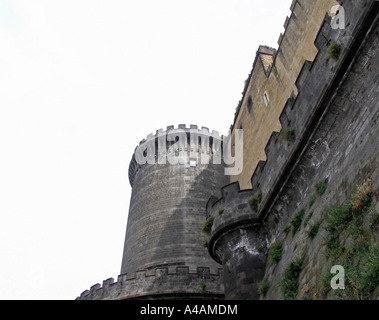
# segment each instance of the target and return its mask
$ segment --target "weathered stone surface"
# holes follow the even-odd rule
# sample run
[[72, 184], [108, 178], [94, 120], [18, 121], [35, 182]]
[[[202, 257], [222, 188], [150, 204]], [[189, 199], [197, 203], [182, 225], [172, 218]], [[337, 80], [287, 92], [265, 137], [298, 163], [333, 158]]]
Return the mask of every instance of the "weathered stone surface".
[[[379, 125], [379, 42], [378, 1], [344, 1], [346, 29], [331, 29], [330, 17], [326, 17], [315, 39], [315, 46], [309, 53], [314, 53], [314, 61], [300, 61], [299, 57], [305, 48], [293, 48], [307, 32], [315, 34], [316, 21], [320, 21], [320, 2], [308, 1], [294, 1], [291, 7], [293, 13], [286, 23], [286, 34], [280, 37], [280, 46], [275, 60], [265, 56], [263, 65], [257, 65], [258, 75], [252, 76], [246, 86], [242, 106], [247, 102], [253, 86], [259, 92], [270, 89], [270, 108], [249, 114], [243, 109], [237, 116], [237, 128], [241, 122], [247, 133], [244, 143], [248, 163], [241, 179], [243, 189], [249, 179], [254, 188], [243, 191], [237, 182], [229, 184], [223, 173], [224, 165], [138, 165], [134, 157], [130, 163], [129, 174], [133, 189], [121, 273], [117, 282], [109, 279], [83, 292], [79, 299], [157, 299], [182, 297], [189, 298], [222, 298], [225, 291], [225, 299], [258, 299], [260, 281], [265, 278], [269, 284], [266, 299], [282, 299], [281, 282], [285, 270], [293, 260], [300, 257], [304, 258], [299, 280], [298, 296], [305, 298], [321, 298], [323, 278], [333, 262], [326, 258], [324, 244], [327, 233], [322, 223], [324, 211], [328, 206], [343, 203], [358, 186], [368, 179], [372, 180], [373, 192], [372, 210], [379, 214]], [[287, 140], [275, 131], [268, 139], [267, 130], [255, 138], [252, 133], [266, 125], [270, 132], [277, 126], [294, 128], [294, 139]], [[274, 264], [268, 256], [269, 248], [276, 240], [282, 243], [284, 253], [280, 261]], [[340, 44], [342, 51], [337, 62], [327, 56], [327, 48], [332, 41]], [[304, 209], [303, 221], [296, 232], [290, 229], [293, 213]], [[149, 135], [141, 144], [148, 142], [159, 146], [167, 132], [160, 130], [154, 135]], [[191, 125], [189, 129], [180, 124], [180, 130], [195, 130], [206, 136], [214, 135], [219, 136], [217, 132]], [[200, 231], [207, 217], [214, 217], [210, 238]], [[315, 193], [315, 185], [321, 181], [327, 185], [323, 195]], [[318, 232], [311, 238], [309, 234], [310, 226], [321, 222]], [[304, 18], [317, 14], [309, 31]], [[378, 241], [378, 227], [370, 230], [372, 242]], [[258, 55], [272, 55], [272, 49], [261, 47]], [[270, 111], [272, 106], [278, 114], [264, 117], [262, 113]], [[258, 195], [259, 199], [252, 207], [249, 201]], [[160, 159], [167, 154], [159, 152], [152, 156]], [[208, 242], [209, 255], [203, 245]], [[267, 82], [268, 73], [274, 79]], [[175, 130], [173, 125], [166, 130]], [[352, 236], [345, 241], [354, 241]], [[284, 85], [286, 94], [281, 91]]]
[[[256, 283], [264, 278], [268, 279], [270, 286], [267, 297], [271, 299], [282, 299], [280, 284], [285, 268], [296, 258], [304, 255], [303, 270], [300, 275], [300, 292], [317, 295], [319, 284], [329, 265], [324, 254], [323, 240], [326, 236], [322, 226], [314, 239], [309, 239], [308, 232], [311, 225], [322, 220], [322, 214], [327, 206], [342, 203], [358, 185], [371, 178], [375, 189], [378, 184], [377, 171], [379, 160], [378, 133], [379, 103], [378, 74], [379, 70], [377, 4], [370, 3], [375, 9], [347, 2], [344, 10], [350, 12], [348, 18], [349, 28], [342, 31], [330, 28], [330, 19], [326, 20], [315, 42], [319, 51], [313, 63], [306, 62], [296, 82], [299, 93], [295, 100], [289, 99], [280, 118], [283, 128], [290, 124], [296, 133], [294, 141], [284, 141], [274, 132], [266, 148], [267, 160], [259, 163], [252, 177], [253, 189], [241, 192], [237, 184], [228, 185], [229, 192], [208, 207], [208, 214], [215, 216], [210, 245], [211, 255], [224, 266], [224, 273], [230, 275], [225, 282], [225, 297], [244, 299], [256, 297]], [[254, 232], [249, 233], [246, 241], [251, 248], [260, 248], [260, 260], [249, 262], [233, 244], [242, 242], [242, 230], [251, 229], [254, 222], [257, 226]], [[270, 245], [279, 239], [283, 244], [285, 253], [280, 262], [274, 266], [268, 263], [264, 273], [256, 273], [261, 269]], [[293, 213], [303, 209], [306, 216], [313, 213], [306, 227], [302, 224], [295, 235], [283, 231], [285, 225], [289, 224]], [[344, 48], [338, 61], [328, 60], [325, 39], [338, 43]], [[262, 192], [262, 201], [258, 207], [258, 212], [247, 213], [244, 205], [256, 192]], [[315, 198], [315, 203], [309, 209], [309, 200], [315, 193], [315, 185], [322, 180], [327, 184], [326, 193]], [[242, 289], [246, 285], [250, 287], [248, 296]], [[225, 213], [218, 217], [219, 210]]]
[[[206, 215], [205, 210], [210, 194], [219, 192], [219, 187], [226, 182], [227, 178], [224, 174], [224, 165], [214, 164], [212, 159], [209, 164], [201, 164], [201, 151], [195, 166], [191, 166], [187, 163], [173, 165], [166, 160], [166, 164], [148, 164], [140, 165], [133, 178], [133, 186], [128, 219], [121, 273], [133, 273], [138, 270], [142, 270], [161, 265], [186, 265], [195, 271], [197, 267], [209, 267], [215, 270], [220, 266], [210, 259], [204, 246], [208, 236], [201, 232]], [[187, 161], [190, 158], [190, 151], [197, 146], [189, 142], [186, 146]], [[193, 129], [187, 129], [188, 141], [192, 130], [202, 134], [203, 130], [208, 135], [208, 130]]]

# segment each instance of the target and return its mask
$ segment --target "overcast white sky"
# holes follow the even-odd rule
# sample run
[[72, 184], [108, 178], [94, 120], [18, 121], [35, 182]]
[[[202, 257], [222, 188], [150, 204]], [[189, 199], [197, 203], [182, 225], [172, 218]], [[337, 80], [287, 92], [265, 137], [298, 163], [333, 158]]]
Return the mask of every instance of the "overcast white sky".
[[128, 165], [136, 145], [149, 134], [168, 125], [195, 124], [227, 134], [259, 44], [276, 47], [292, 0], [132, 0], [0, 0], [0, 284], [0, 299], [74, 299], [89, 287], [110, 277], [117, 279], [120, 270], [131, 188], [128, 179]]

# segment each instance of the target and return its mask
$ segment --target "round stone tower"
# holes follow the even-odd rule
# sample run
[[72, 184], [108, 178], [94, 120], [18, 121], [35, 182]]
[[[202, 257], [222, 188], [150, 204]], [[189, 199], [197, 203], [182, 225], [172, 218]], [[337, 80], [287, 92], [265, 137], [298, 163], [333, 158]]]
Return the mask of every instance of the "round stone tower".
[[224, 291], [222, 266], [211, 258], [207, 249], [209, 236], [202, 231], [206, 217], [206, 208], [209, 197], [213, 195], [220, 195], [220, 188], [229, 182], [229, 176], [225, 175], [225, 166], [223, 160], [223, 138], [215, 131], [209, 132], [208, 128], [192, 125], [188, 129], [185, 125], [169, 126], [166, 131], [160, 130], [141, 141], [135, 150], [129, 168], [129, 178], [132, 189], [121, 270], [116, 283], [112, 277], [103, 281], [103, 285], [97, 284], [82, 293], [78, 300], [133, 299], [224, 299]]
[[[166, 267], [169, 273], [174, 271], [179, 267], [188, 269], [189, 274], [199, 274], [199, 285], [204, 288], [204, 273], [198, 272], [202, 270], [215, 276], [219, 274], [220, 265], [213, 261], [206, 248], [208, 237], [202, 231], [206, 215], [206, 205], [210, 195], [218, 194], [221, 186], [228, 184], [228, 178], [224, 173], [225, 167], [222, 163], [222, 140], [217, 132], [210, 133], [207, 127], [200, 129], [192, 124], [188, 129], [184, 124], [175, 129], [173, 126], [167, 127], [167, 131], [158, 130], [155, 135], [151, 134], [136, 149], [129, 167], [129, 179], [132, 186], [132, 191], [121, 270], [121, 274], [133, 274], [141, 270], [152, 271], [158, 268]], [[221, 294], [224, 292], [212, 292], [212, 290], [201, 290], [201, 294], [207, 291], [211, 294]], [[190, 294], [194, 294], [193, 290], [189, 287]]]
[[221, 145], [221, 139], [217, 132], [210, 133], [207, 128], [198, 129], [196, 125], [188, 128], [181, 124], [177, 130], [169, 126], [166, 131], [157, 131], [156, 135], [151, 135], [138, 146], [133, 156], [129, 170], [129, 177], [132, 187], [132, 191], [121, 271], [121, 273], [131, 273], [160, 266], [188, 266], [190, 271], [194, 271], [199, 267], [209, 267], [216, 270], [219, 266], [213, 262], [204, 246], [208, 238], [202, 231], [206, 213], [206, 206], [209, 196], [219, 192], [221, 186], [227, 183], [228, 179], [224, 174], [224, 166], [220, 163]]

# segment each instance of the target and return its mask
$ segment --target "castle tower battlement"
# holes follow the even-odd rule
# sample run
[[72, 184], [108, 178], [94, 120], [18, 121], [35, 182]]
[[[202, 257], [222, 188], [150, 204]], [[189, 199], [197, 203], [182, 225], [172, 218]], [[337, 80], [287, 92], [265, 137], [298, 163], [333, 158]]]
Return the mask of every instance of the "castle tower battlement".
[[[363, 1], [343, 1], [327, 0], [293, 0], [291, 7], [291, 16], [285, 20], [285, 33], [279, 37], [278, 50], [263, 46], [259, 48], [232, 126], [233, 132], [226, 138], [204, 127], [178, 125], [161, 129], [143, 139], [136, 148], [129, 165], [129, 175], [132, 191], [120, 276], [116, 282], [111, 278], [84, 291], [78, 300], [111, 299], [257, 299], [266, 297], [287, 298], [280, 290], [285, 271], [292, 262], [302, 257], [303, 270], [299, 276], [298, 296], [319, 297], [324, 288], [318, 284], [325, 274], [325, 267], [320, 264], [325, 250], [323, 240], [327, 234], [327, 228], [320, 228], [319, 235], [309, 232], [325, 220], [325, 208], [336, 203], [343, 203], [357, 181], [369, 180], [373, 182], [373, 208], [379, 209], [378, 120], [378, 56], [379, 2], [374, 0]], [[237, 164], [244, 169], [230, 179], [225, 173], [229, 163], [223, 154], [237, 154], [238, 144], [233, 137], [243, 136], [243, 163]], [[345, 28], [333, 28], [334, 18], [329, 13], [336, 2], [341, 12], [345, 12]], [[281, 248], [280, 258], [273, 258], [271, 248], [274, 243]], [[320, 183], [325, 187], [323, 193], [317, 192], [317, 187]], [[207, 234], [201, 231], [205, 225], [210, 227]], [[332, 56], [330, 51], [333, 47], [339, 50]], [[377, 234], [373, 234], [372, 243], [377, 242]]]
[[191, 165], [190, 161], [196, 161], [196, 163], [206, 164], [210, 161], [221, 165], [222, 159], [221, 159], [224, 135], [220, 137], [220, 133], [214, 130], [210, 132], [209, 128], [205, 127], [198, 128], [198, 125], [191, 125], [187, 128], [185, 124], [179, 124], [177, 128], [173, 125], [167, 127], [166, 132], [162, 129], [157, 130], [155, 134], [149, 134], [146, 138], [142, 140], [136, 148], [131, 160], [129, 167], [129, 180], [132, 187], [136, 173], [143, 164], [162, 164], [178, 162], [187, 166]]
[[[219, 265], [209, 257], [207, 250], [204, 245], [208, 239], [202, 231], [204, 220], [206, 216], [206, 204], [210, 194], [219, 193], [219, 186], [228, 183], [228, 176], [225, 176], [221, 159], [222, 139], [217, 131], [211, 131], [205, 127], [179, 125], [176, 129], [174, 126], [167, 127], [167, 131], [157, 130], [155, 134], [148, 135], [146, 139], [142, 140], [135, 150], [129, 169], [129, 174], [132, 190], [121, 270], [121, 274], [133, 274], [139, 270], [153, 270], [164, 266], [177, 267], [186, 266], [191, 274], [195, 274], [199, 267], [209, 268], [211, 274], [217, 274]], [[223, 294], [216, 290], [214, 294]]]
[[[279, 116], [279, 120], [282, 128], [281, 132], [272, 132], [264, 151], [266, 157], [266, 161], [259, 161], [251, 177], [252, 189], [243, 189], [238, 182], [231, 183], [221, 189], [222, 198], [211, 196], [207, 204], [207, 216], [214, 218], [208, 247], [210, 255], [224, 267], [224, 274], [229, 274], [224, 283], [226, 299], [242, 298], [247, 299], [259, 299], [258, 284], [263, 278], [267, 255], [270, 245], [275, 242], [283, 227], [283, 217], [290, 203], [303, 203], [309, 191], [309, 182], [316, 177], [322, 163], [331, 155], [332, 142], [320, 142], [327, 140], [334, 141], [343, 131], [332, 132], [339, 116], [343, 119], [344, 114], [352, 103], [348, 99], [337, 98], [338, 90], [345, 85], [345, 80], [352, 67], [360, 57], [359, 55], [377, 22], [378, 3], [371, 2], [370, 6], [377, 11], [365, 8], [353, 2], [349, 2], [344, 9], [350, 14], [349, 18], [350, 28], [342, 31], [332, 29], [331, 18], [326, 15], [314, 42], [318, 52], [313, 62], [305, 61], [295, 82], [299, 95], [289, 98]], [[377, 113], [377, 103], [369, 99], [365, 103], [366, 110], [361, 113], [374, 120]], [[333, 60], [328, 57], [328, 48], [331, 43], [336, 43], [342, 48], [338, 59]], [[327, 181], [333, 173], [343, 169], [333, 167], [333, 161], [329, 161], [331, 168], [325, 173], [322, 181]], [[336, 148], [334, 161], [346, 153]], [[359, 130], [363, 131], [369, 121], [366, 120]], [[354, 134], [345, 131], [346, 135], [350, 134], [353, 142]], [[237, 279], [241, 285], [237, 289], [235, 285]], [[370, 147], [370, 156], [374, 153], [374, 148]], [[295, 207], [294, 211], [303, 208]]]
[[92, 286], [89, 290], [85, 290], [76, 300], [110, 300], [133, 299], [152, 299], [156, 297], [163, 299], [168, 299], [182, 297], [189, 297], [213, 299], [218, 299], [223, 298], [223, 294], [222, 269], [215, 270], [211, 271], [208, 267], [198, 267], [195, 271], [190, 271], [188, 266], [168, 266], [164, 267], [158, 267], [153, 269], [141, 270], [131, 274], [120, 274], [116, 283], [112, 277], [103, 281], [102, 285], [98, 283]]

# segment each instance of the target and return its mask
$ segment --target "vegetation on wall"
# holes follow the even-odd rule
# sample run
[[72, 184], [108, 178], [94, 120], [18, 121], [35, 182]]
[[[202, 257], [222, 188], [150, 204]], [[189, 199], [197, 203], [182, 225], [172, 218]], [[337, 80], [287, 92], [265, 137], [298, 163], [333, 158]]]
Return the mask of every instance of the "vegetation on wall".
[[258, 289], [260, 295], [263, 299], [265, 297], [269, 289], [269, 283], [267, 279], [265, 278], [260, 284], [260, 285]]
[[204, 280], [203, 279], [199, 281], [201, 282], [199, 283], [201, 291], [205, 291], [206, 289], [206, 284]]
[[295, 235], [298, 230], [300, 227], [301, 226], [305, 211], [303, 209], [301, 210], [296, 212], [292, 215], [291, 224], [291, 229], [292, 235]]
[[326, 254], [332, 265], [342, 265], [345, 269], [345, 290], [334, 290], [330, 292], [330, 286], [328, 282], [330, 275], [325, 275], [324, 288], [324, 295], [330, 294], [329, 298], [356, 299], [371, 299], [374, 291], [379, 285], [379, 244], [372, 241], [372, 234], [370, 230], [373, 213], [377, 215], [372, 204], [373, 193], [371, 180], [367, 180], [366, 182], [359, 186], [354, 194], [346, 201], [342, 204], [329, 207], [325, 212], [326, 228], [328, 235], [325, 242], [326, 248]]
[[[302, 225], [307, 228], [304, 235], [311, 241], [323, 230], [323, 240], [312, 245], [312, 250], [316, 252], [323, 247], [321, 255], [325, 261], [322, 265], [326, 268], [314, 270], [317, 280], [315, 287], [309, 288], [309, 282], [300, 289], [300, 275], [303, 268], [310, 266], [303, 266], [307, 252], [291, 261], [283, 271], [280, 283], [281, 296], [285, 299], [295, 299], [299, 298], [308, 299], [342, 299], [346, 300], [355, 299], [377, 299], [379, 295], [379, 244], [377, 234], [379, 227], [379, 215], [375, 207], [374, 194], [372, 188], [372, 181], [368, 179], [356, 188], [349, 198], [341, 204], [328, 206], [322, 210], [315, 221], [310, 222], [314, 211], [306, 214], [304, 209], [298, 211], [293, 214], [289, 223], [285, 226], [283, 231], [291, 231], [294, 236]], [[331, 266], [339, 265], [343, 267], [345, 272], [345, 289], [332, 289], [331, 280], [335, 274], [331, 273]], [[271, 246], [268, 253], [273, 263], [277, 263], [282, 260], [285, 253], [283, 242], [275, 241]], [[266, 276], [260, 284], [259, 291], [261, 298], [265, 298], [269, 289], [270, 276]], [[314, 201], [326, 191], [327, 185], [324, 180], [315, 185]]]
[[284, 273], [283, 277], [280, 284], [281, 291], [284, 299], [288, 300], [292, 300], [296, 299], [298, 293], [299, 281], [299, 277], [302, 270], [303, 263], [304, 259], [304, 257], [302, 256], [292, 261], [285, 270]]
[[321, 196], [325, 193], [326, 189], [327, 185], [326, 187], [326, 183], [325, 181], [322, 181], [318, 182], [315, 186], [315, 190], [317, 195]]
[[314, 195], [312, 195], [309, 200], [308, 205], [309, 208], [311, 208], [315, 202], [316, 200], [316, 196]]
[[282, 139], [288, 142], [294, 141], [295, 139], [295, 132], [293, 127], [286, 127], [281, 131], [280, 136]]
[[281, 259], [283, 255], [284, 251], [282, 243], [279, 241], [275, 241], [270, 247], [269, 251], [269, 255], [274, 263], [278, 263]]
[[305, 228], [308, 224], [310, 222], [308, 221], [312, 218], [313, 214], [313, 211], [309, 212], [311, 213], [308, 213], [307, 217], [305, 218], [303, 224]]
[[212, 216], [208, 218], [205, 222], [202, 229], [203, 232], [209, 235], [211, 233], [212, 225], [213, 227], [214, 217], [213, 218]]
[[320, 220], [311, 225], [308, 231], [308, 234], [309, 238], [313, 239], [317, 234], [319, 231], [320, 226], [322, 221]]
[[334, 60], [338, 60], [339, 57], [341, 52], [341, 46], [338, 44], [334, 42], [328, 47], [327, 51], [328, 57]]
[[260, 190], [258, 193], [251, 198], [250, 198], [248, 202], [250, 206], [251, 209], [256, 212], [258, 211], [258, 207], [262, 199], [262, 193]]

